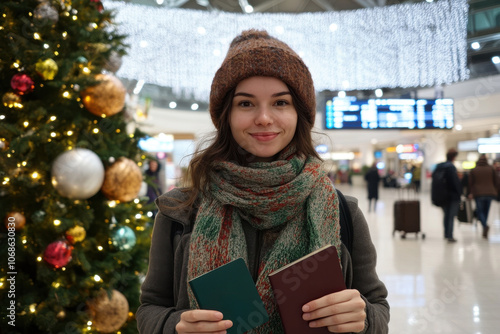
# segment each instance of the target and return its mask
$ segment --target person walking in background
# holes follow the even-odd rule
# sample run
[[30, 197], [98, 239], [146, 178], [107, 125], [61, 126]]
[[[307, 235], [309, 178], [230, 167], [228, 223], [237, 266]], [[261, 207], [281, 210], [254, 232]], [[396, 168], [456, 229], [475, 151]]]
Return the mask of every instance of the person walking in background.
[[244, 259], [269, 316], [270, 320], [247, 333], [284, 333], [276, 299], [273, 294], [268, 274], [327, 244], [335, 245], [340, 255], [339, 260], [344, 271], [347, 289], [309, 301], [302, 306], [301, 317], [312, 327], [339, 333], [362, 332], [368, 334], [388, 333], [389, 311], [386, 288], [376, 273], [376, 254], [366, 221], [354, 198], [346, 202], [353, 218], [353, 252], [349, 253], [340, 236], [340, 214], [338, 193], [326, 173], [312, 141], [312, 131], [316, 114], [315, 92], [310, 72], [300, 57], [287, 45], [262, 31], [248, 30], [235, 38], [213, 80], [210, 95], [209, 112], [216, 129], [213, 139], [202, 149], [197, 150], [190, 162], [187, 175], [187, 188], [176, 188], [158, 198], [156, 202], [160, 211], [155, 221], [150, 252], [148, 273], [141, 288], [141, 304], [136, 314], [140, 334], [179, 333], [226, 333], [227, 328], [238, 328], [241, 324], [227, 320], [221, 312], [198, 308], [195, 297], [188, 288], [188, 281], [240, 257]]
[[380, 178], [378, 170], [376, 163], [373, 163], [372, 166], [367, 172], [364, 177], [367, 183], [368, 198], [369, 202], [369, 206], [368, 210], [370, 213], [372, 205], [372, 199], [374, 204], [373, 207], [374, 212], [376, 209], [377, 201], [378, 199]]
[[497, 173], [493, 167], [489, 165], [485, 154], [482, 154], [478, 160], [475, 168], [471, 170], [469, 177], [469, 192], [470, 190], [469, 198], [475, 198], [477, 217], [480, 221], [483, 227], [483, 237], [487, 239], [488, 235], [489, 227], [487, 223], [491, 202], [491, 201], [497, 197], [498, 193], [497, 183], [499, 182]]
[[412, 166], [412, 177], [411, 181], [416, 193], [418, 193], [420, 192], [421, 180], [421, 172], [422, 174], [421, 165], [419, 164]]
[[459, 153], [454, 149], [452, 148], [448, 150], [446, 155], [447, 161], [437, 165], [432, 176], [432, 194], [431, 194], [433, 203], [441, 207], [442, 207], [444, 215], [443, 221], [444, 229], [444, 238], [451, 243], [456, 242], [453, 236], [454, 224], [454, 218], [457, 214], [459, 209], [462, 192], [462, 187], [458, 175], [457, 170], [453, 163]]

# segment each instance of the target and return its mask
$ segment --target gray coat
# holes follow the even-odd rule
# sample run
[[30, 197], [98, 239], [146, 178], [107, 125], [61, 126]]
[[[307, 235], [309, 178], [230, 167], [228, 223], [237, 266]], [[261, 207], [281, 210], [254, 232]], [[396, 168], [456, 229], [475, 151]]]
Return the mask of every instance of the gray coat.
[[[186, 233], [173, 237], [173, 225], [191, 226], [191, 221], [195, 219], [196, 209], [189, 211], [168, 208], [179, 204], [171, 199], [173, 198], [182, 200], [187, 196], [176, 188], [156, 200], [159, 212], [155, 220], [151, 244], [148, 273], [141, 289], [140, 306], [136, 315], [140, 334], [176, 334], [175, 327], [180, 320], [181, 313], [189, 309], [189, 301], [187, 291], [187, 272], [190, 237], [191, 233]], [[353, 221], [353, 242], [352, 255], [343, 245], [341, 259], [344, 278], [348, 289], [357, 289], [365, 300], [367, 317], [363, 333], [381, 334], [388, 333], [389, 311], [389, 305], [386, 299], [387, 295], [386, 287], [379, 279], [375, 270], [376, 262], [376, 252], [370, 237], [368, 226], [355, 198], [346, 196]], [[265, 254], [265, 250], [270, 248], [281, 231], [274, 229], [258, 232], [248, 224], [243, 223], [248, 250], [248, 258], [249, 270], [256, 279], [256, 270], [261, 254]]]

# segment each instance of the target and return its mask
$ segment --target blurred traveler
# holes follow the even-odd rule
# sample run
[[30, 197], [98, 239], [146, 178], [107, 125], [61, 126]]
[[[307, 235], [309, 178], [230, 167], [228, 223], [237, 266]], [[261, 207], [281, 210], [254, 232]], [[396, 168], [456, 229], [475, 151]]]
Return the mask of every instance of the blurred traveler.
[[477, 217], [480, 221], [483, 227], [483, 237], [487, 239], [489, 228], [487, 222], [491, 201], [497, 197], [498, 193], [498, 176], [496, 170], [490, 165], [489, 165], [485, 154], [482, 154], [478, 160], [475, 168], [471, 170], [469, 178], [469, 189], [470, 191], [469, 198], [474, 198], [476, 203]]
[[459, 152], [452, 148], [448, 150], [446, 155], [447, 161], [437, 165], [432, 175], [432, 187], [431, 194], [433, 204], [442, 207], [444, 215], [443, 221], [444, 229], [444, 238], [451, 243], [456, 241], [453, 236], [454, 218], [458, 213], [462, 192], [461, 180], [459, 180], [457, 170], [453, 163]]
[[375, 211], [378, 198], [378, 191], [380, 180], [381, 179], [377, 168], [376, 163], [373, 163], [372, 167], [368, 170], [364, 177], [367, 183], [368, 198], [369, 202], [369, 206], [368, 210], [370, 213], [372, 205], [372, 199], [374, 203], [373, 208], [374, 212]]

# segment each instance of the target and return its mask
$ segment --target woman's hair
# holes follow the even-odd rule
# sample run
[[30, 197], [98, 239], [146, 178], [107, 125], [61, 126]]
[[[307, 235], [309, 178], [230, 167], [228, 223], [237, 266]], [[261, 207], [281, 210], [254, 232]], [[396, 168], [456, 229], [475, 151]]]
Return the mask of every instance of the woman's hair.
[[[218, 124], [215, 124], [217, 131], [210, 145], [206, 148], [197, 150], [194, 154], [187, 170], [185, 183], [190, 195], [188, 200], [180, 205], [183, 207], [189, 207], [193, 205], [200, 194], [206, 194], [208, 190], [208, 185], [210, 181], [209, 176], [212, 170], [213, 162], [220, 161], [233, 161], [240, 165], [245, 166], [254, 161], [254, 156], [239, 146], [234, 139], [231, 132], [229, 119], [235, 90], [234, 88], [226, 94], [222, 104], [222, 113], [218, 120]], [[288, 85], [287, 85], [292, 97], [292, 101], [297, 114], [297, 125], [295, 133], [290, 144], [295, 145], [297, 154], [320, 158], [313, 146], [311, 130], [313, 125], [307, 115], [316, 110], [311, 111], [307, 110], [305, 103], [299, 99], [294, 90]]]

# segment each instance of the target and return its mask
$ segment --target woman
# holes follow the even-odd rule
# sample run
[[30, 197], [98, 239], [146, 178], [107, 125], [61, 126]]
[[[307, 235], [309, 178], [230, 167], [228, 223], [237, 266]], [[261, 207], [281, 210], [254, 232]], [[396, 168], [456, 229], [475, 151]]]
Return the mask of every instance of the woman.
[[494, 168], [488, 164], [487, 159], [485, 154], [482, 154], [478, 160], [475, 168], [471, 170], [469, 178], [469, 192], [470, 190], [469, 198], [475, 198], [477, 215], [483, 227], [483, 237], [488, 238], [489, 227], [487, 223], [491, 201], [496, 198], [498, 191], [496, 187], [498, 183], [497, 174]]
[[248, 333], [284, 333], [267, 274], [329, 243], [337, 247], [348, 289], [309, 302], [303, 306], [303, 317], [310, 327], [325, 327], [331, 332], [386, 333], [389, 319], [389, 307], [386, 299], [387, 291], [375, 272], [376, 256], [365, 220], [354, 199], [348, 199], [353, 220], [354, 240], [352, 257], [340, 241], [338, 200], [335, 189], [321, 167], [321, 162], [312, 144], [311, 133], [315, 117], [315, 94], [311, 75], [300, 57], [284, 43], [271, 37], [264, 31], [249, 30], [234, 38], [224, 61], [213, 80], [210, 97], [210, 115], [217, 130], [215, 139], [210, 146], [194, 156], [189, 167], [190, 187], [182, 191], [178, 189], [161, 196], [157, 201], [159, 211], [153, 233], [148, 274], [142, 287], [141, 305], [137, 313], [139, 333], [223, 333], [233, 325], [218, 311], [196, 309], [196, 302], [188, 290], [187, 281], [239, 257], [245, 259], [270, 318], [268, 322], [254, 329]]

